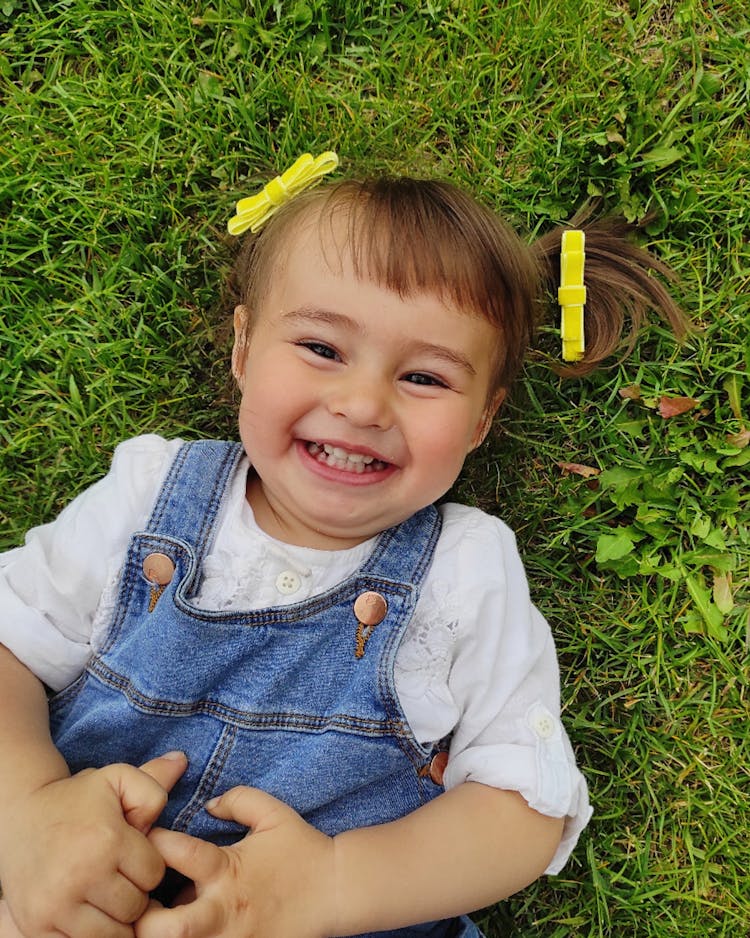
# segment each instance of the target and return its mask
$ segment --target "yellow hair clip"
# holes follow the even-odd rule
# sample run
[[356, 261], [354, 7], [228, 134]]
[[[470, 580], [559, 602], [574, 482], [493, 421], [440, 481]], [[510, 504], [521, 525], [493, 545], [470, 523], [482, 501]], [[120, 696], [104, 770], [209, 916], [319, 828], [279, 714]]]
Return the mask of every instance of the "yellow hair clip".
[[249, 229], [253, 232], [257, 231], [279, 207], [295, 195], [318, 182], [322, 176], [334, 170], [339, 162], [337, 155], [331, 151], [327, 151], [316, 157], [307, 153], [298, 158], [292, 166], [281, 175], [277, 176], [264, 186], [257, 194], [240, 200], [236, 205], [236, 214], [228, 221], [228, 232], [233, 235], [238, 235]]
[[584, 305], [586, 301], [586, 288], [584, 284], [585, 234], [580, 230], [567, 230], [562, 235], [560, 273], [560, 286], [558, 290], [558, 302], [561, 307], [562, 358], [566, 361], [576, 361], [582, 358], [585, 350], [584, 321]]

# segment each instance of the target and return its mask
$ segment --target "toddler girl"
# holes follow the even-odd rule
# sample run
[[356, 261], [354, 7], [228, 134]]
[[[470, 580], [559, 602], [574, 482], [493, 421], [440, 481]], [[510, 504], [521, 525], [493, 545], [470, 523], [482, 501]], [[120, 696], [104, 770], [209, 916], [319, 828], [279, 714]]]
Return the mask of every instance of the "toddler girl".
[[[242, 247], [231, 283], [237, 289], [232, 367], [240, 392], [239, 443], [138, 437], [118, 447], [109, 474], [0, 560], [0, 667], [0, 877], [5, 893], [0, 936], [138, 938], [356, 935], [389, 932], [406, 936], [478, 936], [467, 914], [562, 868], [590, 814], [586, 788], [559, 717], [558, 671], [550, 629], [531, 602], [513, 535], [499, 519], [457, 504], [435, 505], [455, 481], [466, 455], [483, 441], [531, 340], [542, 289], [560, 263], [560, 231], [528, 247], [489, 211], [449, 184], [408, 179], [324, 185], [292, 197]], [[650, 304], [680, 329], [681, 315], [650, 271], [661, 266], [604, 225], [587, 228], [587, 354], [576, 368], [586, 371], [618, 344], [625, 312], [637, 323]], [[150, 900], [167, 867], [173, 871]], [[47, 708], [44, 685], [56, 692]]]

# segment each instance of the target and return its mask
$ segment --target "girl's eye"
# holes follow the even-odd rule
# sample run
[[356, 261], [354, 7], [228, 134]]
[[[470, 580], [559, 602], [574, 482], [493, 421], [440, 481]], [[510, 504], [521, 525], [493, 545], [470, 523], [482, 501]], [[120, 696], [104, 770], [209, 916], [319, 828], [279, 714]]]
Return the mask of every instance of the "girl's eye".
[[302, 347], [307, 349], [317, 356], [332, 360], [338, 360], [339, 357], [337, 352], [331, 347], [322, 342], [310, 341], [303, 341], [298, 343]]
[[404, 377], [407, 382], [421, 386], [434, 387], [447, 387], [446, 383], [433, 375], [422, 373], [410, 373]]

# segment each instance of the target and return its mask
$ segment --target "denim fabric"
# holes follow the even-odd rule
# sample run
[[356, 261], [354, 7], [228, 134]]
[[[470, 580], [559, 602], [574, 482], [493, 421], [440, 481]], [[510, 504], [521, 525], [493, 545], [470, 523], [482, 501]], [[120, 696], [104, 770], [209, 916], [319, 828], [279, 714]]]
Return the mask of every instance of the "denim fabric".
[[[190, 603], [200, 584], [202, 561], [210, 547], [216, 515], [243, 453], [239, 444], [203, 441], [182, 446], [160, 492], [146, 532], [134, 535], [121, 578], [116, 611], [103, 646], [81, 677], [51, 701], [52, 735], [72, 770], [118, 762], [139, 764], [169, 749], [187, 753], [190, 766], [174, 789], [159, 824], [226, 846], [246, 834], [246, 827], [213, 818], [202, 808], [208, 799], [236, 785], [254, 785], [289, 803], [309, 822], [328, 835], [401, 817], [441, 793], [425, 771], [434, 752], [418, 743], [407, 724], [394, 688], [393, 667], [397, 648], [412, 613], [440, 531], [440, 516], [432, 506], [380, 536], [371, 556], [355, 574], [331, 590], [297, 604], [244, 613], [205, 610]], [[373, 629], [361, 658], [355, 657], [357, 621], [352, 605], [363, 591], [378, 591], [387, 601], [387, 617]], [[175, 574], [158, 599], [143, 572], [143, 560], [154, 551], [168, 555], [175, 565]], [[480, 933], [467, 918], [401, 930], [399, 935], [476, 936]]]

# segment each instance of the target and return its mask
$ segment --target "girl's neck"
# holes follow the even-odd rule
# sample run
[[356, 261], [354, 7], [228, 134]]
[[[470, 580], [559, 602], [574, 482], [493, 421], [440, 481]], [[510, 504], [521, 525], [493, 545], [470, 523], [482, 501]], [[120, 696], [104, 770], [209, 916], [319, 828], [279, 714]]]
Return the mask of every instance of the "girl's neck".
[[246, 488], [246, 499], [251, 509], [257, 526], [267, 535], [284, 544], [319, 550], [334, 551], [346, 550], [357, 546], [380, 532], [370, 532], [352, 537], [341, 537], [310, 528], [300, 523], [281, 506], [275, 505], [273, 499], [269, 496], [256, 472], [251, 468], [248, 473]]

